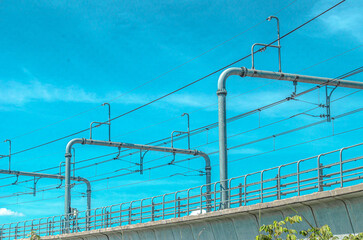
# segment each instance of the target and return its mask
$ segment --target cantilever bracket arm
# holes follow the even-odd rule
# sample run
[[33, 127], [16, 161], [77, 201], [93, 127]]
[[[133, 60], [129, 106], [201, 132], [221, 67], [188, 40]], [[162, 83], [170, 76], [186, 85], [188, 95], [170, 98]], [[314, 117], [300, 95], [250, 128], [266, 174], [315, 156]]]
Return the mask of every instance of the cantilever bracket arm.
[[[97, 127], [101, 125], [109, 125], [112, 123], [108, 122], [101, 122], [93, 121], [92, 123], [91, 121], [90, 128], [90, 139], [92, 139], [92, 127], [93, 129], [92, 125], [95, 124], [99, 124], [94, 127]], [[109, 133], [109, 140], [110, 138], [110, 131]]]
[[[18, 171], [11, 171], [3, 169], [0, 169], [0, 174], [3, 174], [16, 175], [18, 179], [19, 176], [28, 176], [33, 177], [38, 179], [34, 179], [34, 190], [36, 184], [41, 178], [58, 179], [62, 180], [65, 179], [65, 176], [56, 174], [49, 174], [32, 172]], [[90, 183], [87, 179], [80, 177], [70, 177], [73, 181], [84, 182], [87, 186], [87, 210], [90, 210], [91, 206], [91, 187]], [[17, 181], [12, 184], [14, 184], [18, 183], [17, 182]], [[61, 185], [61, 183], [58, 187], [58, 189]]]
[[359, 82], [341, 79], [328, 78], [295, 74], [257, 70], [255, 69], [248, 69], [244, 67], [239, 68], [233, 67], [235, 68], [229, 68], [222, 72], [218, 80], [217, 90], [218, 100], [218, 117], [219, 139], [219, 155], [220, 175], [221, 195], [222, 208], [229, 208], [228, 186], [227, 181], [228, 177], [227, 154], [227, 136], [226, 103], [226, 97], [227, 93], [226, 86], [226, 81], [230, 76], [235, 75], [242, 77], [253, 77], [295, 82], [300, 82], [314, 84], [319, 84], [325, 86], [337, 86], [347, 88], [363, 89], [363, 82]]
[[206, 181], [207, 185], [206, 189], [207, 193], [206, 196], [208, 205], [210, 204], [211, 194], [210, 196], [211, 188], [211, 166], [209, 156], [205, 153], [197, 150], [183, 149], [174, 148], [157, 146], [136, 144], [117, 142], [107, 141], [103, 141], [90, 139], [80, 138], [76, 138], [69, 141], [66, 147], [66, 151], [65, 156], [66, 160], [65, 175], [65, 211], [66, 219], [71, 209], [71, 204], [70, 179], [70, 164], [72, 155], [71, 150], [74, 144], [92, 145], [112, 147], [143, 150], [162, 152], [165, 152], [197, 156], [203, 157], [205, 161]]
[[[260, 49], [256, 52], [263, 51], [268, 47], [272, 47], [280, 49], [282, 47], [278, 45], [273, 45], [258, 43], [256, 43], [252, 45], [251, 50], [251, 56], [252, 64], [251, 69], [255, 69], [254, 64], [254, 47], [257, 46], [262, 46], [264, 47]], [[281, 69], [281, 66], [278, 67]], [[280, 60], [280, 55], [279, 58]]]

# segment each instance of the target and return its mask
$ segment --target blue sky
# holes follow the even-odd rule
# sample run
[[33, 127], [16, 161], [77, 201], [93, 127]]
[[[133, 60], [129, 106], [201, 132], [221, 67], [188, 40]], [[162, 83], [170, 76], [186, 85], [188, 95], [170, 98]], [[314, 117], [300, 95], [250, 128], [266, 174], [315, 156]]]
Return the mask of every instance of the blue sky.
[[[2, 1], [0, 5], [0, 113], [0, 139], [12, 139], [13, 153], [89, 127], [91, 121], [107, 121], [107, 108], [99, 105], [109, 101], [112, 109], [112, 117], [119, 115], [197, 79], [248, 54], [253, 43], [269, 43], [276, 39], [275, 23], [264, 20], [273, 13], [279, 17], [282, 35], [338, 2], [325, 0], [267, 1], [250, 1], [36, 1]], [[286, 72], [329, 77], [335, 77], [361, 66], [363, 57], [362, 1], [348, 0], [336, 8], [282, 40], [282, 70]], [[185, 112], [190, 113], [192, 130], [217, 121], [216, 92], [218, 73], [160, 101], [112, 122], [112, 140], [135, 143], [146, 143], [170, 136], [173, 130], [186, 131], [186, 118], [179, 116]], [[93, 208], [161, 194], [203, 184], [205, 178], [198, 176], [178, 176], [153, 181], [149, 180], [187, 171], [185, 167], [195, 169], [203, 168], [203, 161], [199, 159], [149, 171], [92, 183], [94, 191]], [[18, 192], [31, 192], [32, 182], [0, 188], [0, 209], [0, 222], [15, 221], [63, 213], [63, 200], [64, 188], [14, 197], [2, 197]], [[234, 116], [287, 97], [293, 92], [292, 83], [260, 79], [231, 77], [228, 81], [228, 117]], [[230, 163], [229, 177], [233, 177], [307, 157], [360, 142], [362, 132], [356, 131], [261, 156]], [[34, 171], [59, 165], [64, 159], [64, 149], [71, 137], [12, 157], [12, 170]], [[320, 120], [312, 117], [304, 116], [229, 139], [229, 146], [237, 145]], [[332, 123], [324, 124], [275, 139], [277, 148], [331, 134]], [[294, 101], [261, 112], [261, 126], [314, 107], [312, 105]], [[109, 174], [117, 169], [136, 166], [125, 162], [112, 161], [79, 170], [75, 174], [93, 180], [120, 174], [122, 170]], [[271, 140], [248, 145], [229, 152], [229, 160], [233, 160], [264, 152], [273, 147]], [[205, 144], [218, 138], [216, 128], [191, 138], [192, 147], [208, 152], [218, 151], [217, 143]], [[362, 107], [362, 93], [357, 93], [333, 104], [331, 114], [336, 115]], [[277, 56], [274, 48], [256, 55], [256, 69], [277, 70]], [[101, 147], [76, 146], [76, 161], [115, 152], [117, 150]], [[258, 126], [258, 116], [254, 115], [229, 124], [228, 134], [233, 135]], [[335, 121], [334, 130], [338, 132], [360, 127], [362, 114], [356, 114]], [[72, 205], [80, 210], [85, 209], [84, 186], [75, 186]], [[304, 95], [301, 99], [317, 103], [324, 103], [324, 89]], [[103, 126], [93, 130], [94, 139], [107, 140], [107, 127]], [[36, 186], [40, 190], [59, 185], [59, 181], [41, 179]], [[210, 156], [213, 164], [212, 179], [218, 181], [218, 154]], [[168, 156], [147, 164], [145, 168], [170, 162], [172, 157]], [[333, 99], [349, 94], [354, 90], [339, 88], [334, 92]], [[111, 158], [116, 155], [77, 164], [77, 168]], [[166, 155], [148, 152], [144, 161], [149, 161]], [[354, 48], [353, 50], [313, 67], [308, 67]], [[250, 57], [234, 66], [251, 66]], [[13, 183], [17, 178], [0, 179], [2, 185]], [[0, 147], [1, 154], [7, 154], [8, 144], [3, 142]], [[187, 148], [186, 140], [175, 143], [178, 148]], [[312, 85], [298, 84], [298, 92], [307, 89]], [[133, 162], [139, 162], [137, 154], [124, 159]], [[7, 159], [3, 158], [0, 163], [3, 170], [8, 168]], [[348, 79], [362, 81], [362, 75], [357, 74]], [[86, 132], [75, 137], [88, 137], [90, 133]], [[313, 114], [324, 114], [320, 108]], [[186, 175], [197, 175], [193, 170]], [[30, 180], [20, 176], [19, 181]], [[58, 173], [57, 169], [46, 172]]]

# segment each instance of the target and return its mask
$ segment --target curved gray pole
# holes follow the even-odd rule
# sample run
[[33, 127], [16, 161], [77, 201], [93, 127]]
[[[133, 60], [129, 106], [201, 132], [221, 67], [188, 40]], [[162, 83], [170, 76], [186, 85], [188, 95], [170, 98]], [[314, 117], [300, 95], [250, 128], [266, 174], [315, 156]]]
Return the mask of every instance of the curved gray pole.
[[86, 192], [87, 202], [87, 210], [89, 211], [91, 208], [91, 185], [89, 180], [85, 178], [79, 177], [74, 177], [70, 179], [73, 180], [78, 181], [82, 181], [86, 184], [87, 188]]
[[68, 143], [66, 147], [65, 162], [65, 206], [66, 223], [66, 227], [67, 227], [69, 223], [68, 221], [69, 215], [71, 212], [71, 205], [70, 186], [70, 182], [71, 178], [70, 174], [71, 170], [71, 161], [72, 153], [71, 155], [72, 146], [77, 143], [82, 143], [82, 139], [74, 139], [69, 142]]
[[219, 132], [219, 149], [220, 171], [221, 199], [221, 208], [228, 208], [229, 204], [227, 178], [228, 180], [227, 155], [227, 143], [226, 120], [226, 97], [227, 93], [226, 86], [226, 81], [229, 76], [234, 75], [238, 75], [242, 77], [248, 76], [251, 77], [263, 78], [287, 81], [309, 83], [343, 87], [348, 88], [363, 89], [363, 83], [359, 82], [346, 80], [311, 76], [302, 75], [258, 70], [242, 67], [240, 68], [229, 68], [222, 72], [218, 80], [218, 88], [217, 92], [218, 98], [218, 110]]
[[[95, 140], [91, 139], [77, 138], [71, 140], [66, 147], [66, 152], [65, 156], [66, 160], [65, 175], [65, 207], [66, 225], [66, 229], [68, 229], [69, 223], [69, 216], [71, 208], [70, 178], [70, 163], [72, 155], [71, 152], [72, 146], [75, 144], [80, 144], [93, 145], [113, 147], [144, 150], [175, 153], [197, 156], [203, 157], [205, 161], [206, 181], [207, 195], [207, 207], [210, 203], [211, 181], [211, 166], [209, 157], [206, 153], [196, 150], [182, 149], [165, 147], [155, 146], [136, 144], [116, 142]], [[209, 207], [206, 208], [209, 209]]]
[[228, 178], [227, 157], [227, 153], [226, 120], [226, 97], [227, 93], [226, 86], [226, 81], [228, 77], [232, 75], [236, 75], [243, 76], [243, 72], [241, 68], [230, 68], [224, 71], [223, 71], [219, 78], [218, 83], [218, 88], [217, 92], [218, 98], [218, 116], [219, 138], [219, 153], [220, 175], [221, 201], [221, 209], [228, 208], [229, 204], [228, 203], [228, 184], [227, 180]]

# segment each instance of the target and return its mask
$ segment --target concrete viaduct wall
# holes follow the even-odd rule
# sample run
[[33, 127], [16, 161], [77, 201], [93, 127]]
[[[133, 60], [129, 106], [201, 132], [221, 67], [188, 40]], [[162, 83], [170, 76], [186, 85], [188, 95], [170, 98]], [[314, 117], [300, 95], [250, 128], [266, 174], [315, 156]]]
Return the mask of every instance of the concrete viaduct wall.
[[[42, 237], [42, 239], [96, 240], [189, 240], [235, 240], [239, 239], [248, 240], [254, 239], [258, 232], [259, 224], [270, 224], [275, 220], [281, 220], [287, 216], [292, 216], [296, 214], [292, 209], [296, 210], [299, 215], [303, 215], [313, 226], [321, 226], [327, 224], [332, 228], [333, 233], [339, 235], [363, 232], [363, 183], [359, 185], [318, 193], [265, 203], [218, 211], [195, 216], [190, 216], [146, 223], [123, 226], [62, 235], [46, 237]], [[309, 227], [305, 222], [295, 226], [307, 229]]]

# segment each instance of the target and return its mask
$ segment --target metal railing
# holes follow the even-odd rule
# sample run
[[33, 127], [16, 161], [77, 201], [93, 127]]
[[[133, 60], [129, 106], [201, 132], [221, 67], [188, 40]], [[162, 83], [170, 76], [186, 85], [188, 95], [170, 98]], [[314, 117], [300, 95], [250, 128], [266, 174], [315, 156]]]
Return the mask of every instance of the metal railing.
[[[125, 225], [148, 222], [199, 214], [211, 211], [217, 211], [221, 209], [221, 181], [210, 184], [212, 192], [207, 192], [207, 185], [204, 185], [175, 192], [138, 200], [70, 214], [68, 218], [63, 215], [0, 225], [0, 240], [24, 238], [32, 231], [41, 236], [55, 235], [67, 233], [72, 233]], [[349, 186], [361, 183], [363, 178], [363, 156], [359, 154], [363, 149], [363, 143], [354, 145], [286, 164], [226, 180], [229, 187], [228, 192], [229, 197], [228, 206], [232, 208], [308, 194], [315, 192], [330, 190], [340, 187]], [[69, 219], [67, 225], [65, 220]]]

